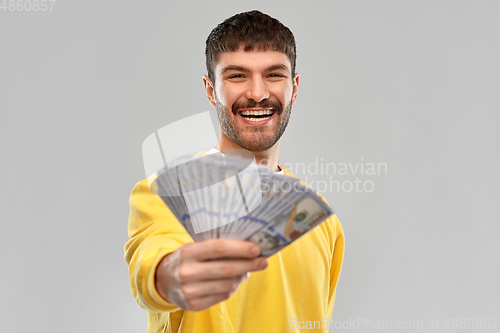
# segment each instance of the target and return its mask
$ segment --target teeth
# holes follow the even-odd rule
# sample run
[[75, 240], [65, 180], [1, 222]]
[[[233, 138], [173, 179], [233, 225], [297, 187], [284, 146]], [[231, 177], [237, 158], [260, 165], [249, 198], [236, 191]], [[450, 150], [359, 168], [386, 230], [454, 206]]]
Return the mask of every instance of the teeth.
[[244, 118], [247, 120], [255, 122], [263, 121], [271, 118], [271, 116], [267, 116], [269, 117], [255, 118]]
[[271, 115], [274, 113], [270, 110], [261, 110], [257, 111], [251, 110], [245, 110], [247, 111], [242, 111], [241, 114], [245, 116], [254, 115]]

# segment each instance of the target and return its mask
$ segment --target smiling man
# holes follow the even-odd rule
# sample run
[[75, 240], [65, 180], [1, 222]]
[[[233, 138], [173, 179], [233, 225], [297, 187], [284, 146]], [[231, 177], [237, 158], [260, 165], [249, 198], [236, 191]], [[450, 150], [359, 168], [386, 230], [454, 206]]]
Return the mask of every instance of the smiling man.
[[279, 140], [284, 132], [289, 120], [292, 106], [295, 102], [299, 83], [299, 74], [292, 74], [292, 68], [289, 58], [283, 52], [270, 50], [258, 52], [243, 51], [243, 47], [239, 49], [223, 52], [218, 55], [218, 62], [215, 68], [215, 75], [204, 76], [204, 83], [207, 95], [212, 105], [217, 108], [220, 125], [220, 139], [219, 148], [241, 148], [249, 150], [260, 155], [278, 155], [279, 147]]
[[[268, 259], [259, 256], [259, 247], [252, 242], [218, 239], [195, 243], [159, 197], [150, 192], [147, 181], [143, 180], [135, 186], [130, 197], [129, 240], [125, 246], [125, 258], [128, 264], [132, 293], [139, 304], [148, 311], [148, 332], [296, 332], [297, 322], [314, 322], [315, 331], [327, 331], [334, 304], [336, 288], [342, 265], [344, 249], [344, 236], [342, 226], [335, 215], [329, 218], [301, 238]], [[289, 121], [292, 107], [296, 100], [299, 84], [299, 75], [295, 73], [296, 46], [292, 32], [275, 19], [258, 11], [252, 11], [235, 15], [217, 26], [207, 38], [206, 47], [207, 74], [202, 79], [209, 102], [217, 109], [220, 128], [219, 142], [212, 150], [223, 152], [229, 149], [244, 149], [253, 153], [257, 162], [266, 165], [271, 170], [293, 176], [278, 163], [280, 139]]]

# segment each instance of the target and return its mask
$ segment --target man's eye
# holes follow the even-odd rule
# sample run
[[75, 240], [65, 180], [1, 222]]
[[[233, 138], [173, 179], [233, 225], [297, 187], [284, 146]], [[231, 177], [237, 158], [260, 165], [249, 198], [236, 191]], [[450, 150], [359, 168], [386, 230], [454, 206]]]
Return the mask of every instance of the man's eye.
[[240, 74], [235, 74], [228, 77], [231, 79], [232, 78], [239, 78], [244, 77]]
[[284, 77], [284, 76], [280, 74], [273, 73], [268, 75], [270, 76], [268, 77]]

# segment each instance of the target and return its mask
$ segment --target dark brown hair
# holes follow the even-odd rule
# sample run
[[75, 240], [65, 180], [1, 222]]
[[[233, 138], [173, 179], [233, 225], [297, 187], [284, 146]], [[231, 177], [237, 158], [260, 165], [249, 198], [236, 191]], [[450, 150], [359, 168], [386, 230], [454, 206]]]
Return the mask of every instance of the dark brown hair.
[[260, 50], [265, 51], [267, 50], [280, 51], [287, 55], [291, 64], [292, 80], [295, 73], [296, 59], [296, 46], [293, 34], [288, 28], [275, 19], [266, 14], [261, 13], [260, 11], [256, 10], [237, 14], [227, 19], [212, 30], [206, 41], [206, 47], [205, 51], [208, 76], [214, 84], [215, 78], [214, 72], [218, 59], [218, 54], [222, 52], [235, 51], [239, 50], [242, 45], [244, 51]]

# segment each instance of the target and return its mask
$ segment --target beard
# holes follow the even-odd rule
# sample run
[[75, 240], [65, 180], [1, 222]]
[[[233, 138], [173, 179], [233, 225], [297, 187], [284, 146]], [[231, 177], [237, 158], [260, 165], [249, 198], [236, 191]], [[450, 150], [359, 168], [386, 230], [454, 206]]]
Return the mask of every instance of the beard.
[[[276, 144], [283, 134], [288, 124], [291, 113], [292, 103], [292, 99], [284, 108], [280, 102], [276, 102], [266, 99], [259, 103], [252, 100], [247, 100], [245, 104], [237, 101], [233, 104], [230, 110], [221, 103], [215, 92], [215, 99], [219, 123], [225, 135], [241, 147], [252, 152], [262, 152], [268, 150]], [[273, 108], [276, 114], [274, 120], [278, 121], [278, 125], [274, 132], [270, 135], [264, 134], [264, 130], [263, 126], [246, 126], [245, 132], [241, 128], [237, 128], [236, 123], [236, 119], [239, 109], [244, 109], [247, 108]]]

